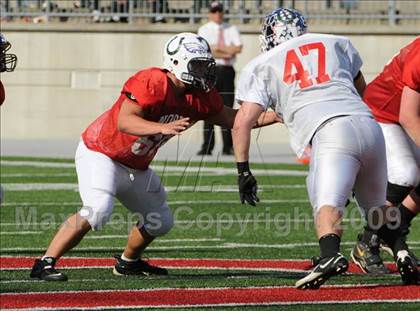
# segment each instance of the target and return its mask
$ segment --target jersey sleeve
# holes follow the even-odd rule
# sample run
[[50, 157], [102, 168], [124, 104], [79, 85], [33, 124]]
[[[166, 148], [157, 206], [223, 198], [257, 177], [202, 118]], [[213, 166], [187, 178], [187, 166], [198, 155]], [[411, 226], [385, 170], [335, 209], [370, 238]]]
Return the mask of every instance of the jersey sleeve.
[[352, 77], [355, 78], [360, 70], [363, 64], [363, 62], [361, 58], [359, 53], [349, 40], [348, 39], [347, 44], [346, 52], [349, 58], [350, 62], [350, 70], [352, 74]]
[[270, 98], [265, 85], [261, 79], [253, 72], [248, 70], [242, 70], [235, 93], [236, 101], [240, 104], [243, 102], [252, 102], [258, 104], [263, 107], [264, 110], [267, 110], [270, 104]]
[[147, 71], [148, 72], [142, 72], [136, 75], [129, 78], [124, 85], [122, 92], [125, 96], [131, 100], [131, 102], [145, 109], [149, 107], [158, 105], [164, 102], [166, 94], [165, 90], [167, 81], [166, 80], [166, 76]]
[[413, 50], [406, 56], [404, 66], [402, 72], [402, 80], [403, 84], [416, 91], [420, 93], [420, 45], [417, 45], [418, 48], [413, 48]]

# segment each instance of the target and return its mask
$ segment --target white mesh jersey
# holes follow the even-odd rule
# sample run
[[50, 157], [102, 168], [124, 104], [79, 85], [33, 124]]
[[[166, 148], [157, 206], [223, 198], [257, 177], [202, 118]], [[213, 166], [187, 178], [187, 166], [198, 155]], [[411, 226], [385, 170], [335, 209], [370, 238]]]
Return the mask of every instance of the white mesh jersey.
[[261, 105], [265, 110], [271, 108], [283, 117], [284, 122], [289, 131], [292, 147], [298, 156], [302, 155], [305, 148], [320, 125], [330, 118], [341, 115], [372, 115], [367, 105], [363, 103], [354, 86], [353, 80], [357, 75], [362, 65], [362, 61], [357, 51], [346, 37], [321, 34], [304, 34], [279, 45], [253, 59], [241, 72], [235, 95], [238, 102], [252, 102]]

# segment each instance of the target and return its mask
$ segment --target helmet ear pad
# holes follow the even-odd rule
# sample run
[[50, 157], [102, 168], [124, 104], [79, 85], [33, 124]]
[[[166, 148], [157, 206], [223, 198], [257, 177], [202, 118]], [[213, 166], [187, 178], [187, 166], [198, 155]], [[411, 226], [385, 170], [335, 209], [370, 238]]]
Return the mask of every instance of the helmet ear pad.
[[174, 36], [166, 43], [164, 53], [164, 68], [173, 73], [176, 77], [178, 79], [187, 84], [190, 84], [192, 87], [207, 91], [214, 87], [215, 83], [215, 62], [210, 50], [210, 46], [204, 38], [192, 33], [181, 33]]

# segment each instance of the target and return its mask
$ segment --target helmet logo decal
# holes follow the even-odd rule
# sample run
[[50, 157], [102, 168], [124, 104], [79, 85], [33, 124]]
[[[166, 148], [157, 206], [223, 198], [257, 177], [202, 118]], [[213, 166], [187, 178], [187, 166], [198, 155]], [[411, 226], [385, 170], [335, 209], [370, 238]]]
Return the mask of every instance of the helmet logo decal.
[[205, 44], [207, 48], [207, 52], [211, 53], [211, 51], [210, 47], [208, 43], [203, 37], [199, 36], [196, 38], [201, 42]]
[[191, 53], [204, 53], [208, 52], [207, 48], [200, 44], [196, 42], [188, 42], [190, 43], [185, 43], [184, 46], [187, 51]]
[[180, 49], [183, 41], [184, 39], [184, 37], [183, 37], [179, 40], [178, 45], [174, 50], [170, 51], [169, 48], [171, 44], [174, 40], [178, 38], [176, 35], [167, 45], [167, 52], [169, 55], [173, 55], [177, 53]]

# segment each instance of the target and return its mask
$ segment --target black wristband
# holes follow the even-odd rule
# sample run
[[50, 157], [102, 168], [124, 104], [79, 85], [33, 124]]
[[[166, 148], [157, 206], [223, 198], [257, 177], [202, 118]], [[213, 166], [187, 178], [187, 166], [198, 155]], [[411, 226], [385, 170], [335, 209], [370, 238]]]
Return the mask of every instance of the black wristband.
[[239, 174], [241, 174], [245, 172], [249, 172], [249, 162], [247, 161], [245, 162], [237, 162], [237, 169]]

